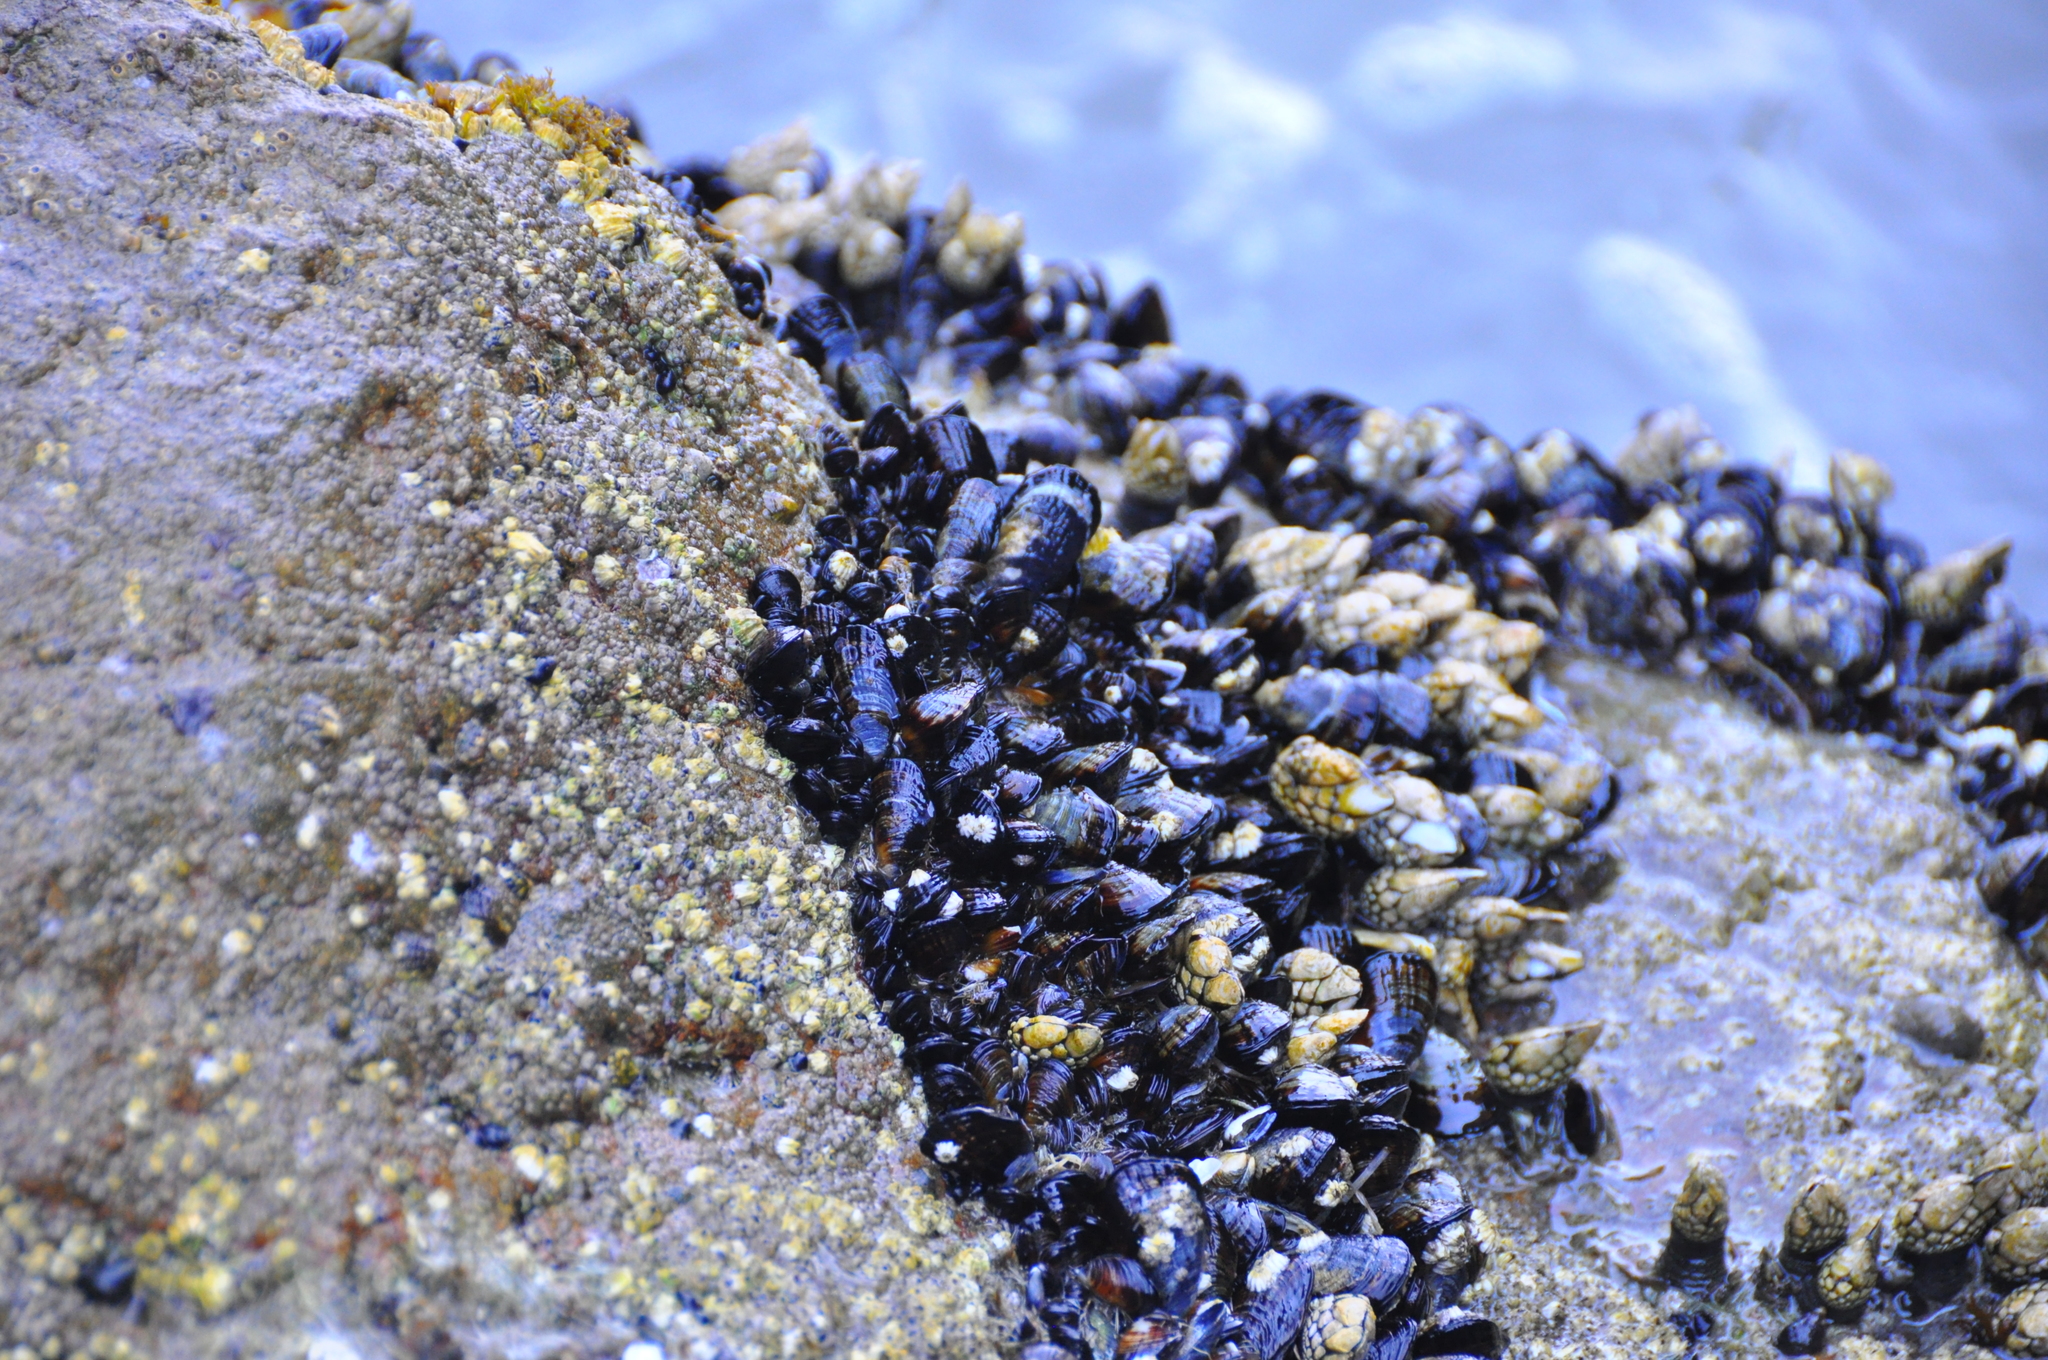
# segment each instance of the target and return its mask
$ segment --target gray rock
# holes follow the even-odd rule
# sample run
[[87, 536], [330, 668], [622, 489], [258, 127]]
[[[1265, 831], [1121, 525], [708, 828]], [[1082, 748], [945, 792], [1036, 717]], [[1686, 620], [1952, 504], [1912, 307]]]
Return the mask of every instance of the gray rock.
[[[801, 522], [825, 488], [803, 439], [826, 406], [811, 374], [735, 311], [714, 251], [656, 185], [547, 141], [516, 119], [457, 147], [440, 112], [317, 89], [234, 18], [186, 3], [30, 0], [0, 10], [0, 660], [0, 1258], [0, 1348], [301, 1356], [317, 1333], [360, 1352], [511, 1354], [613, 1353], [645, 1332], [677, 1354], [852, 1350], [935, 1356], [986, 1351], [1016, 1325], [1017, 1281], [993, 1224], [937, 1195], [915, 1149], [924, 1109], [855, 975], [832, 851], [811, 839], [745, 709], [724, 619], [762, 561], [800, 548], [763, 496]], [[73, 1282], [103, 1258], [136, 1263], [137, 1314], [93, 1302]], [[671, 400], [655, 394], [649, 347], [683, 376]], [[540, 130], [572, 143], [575, 105]]]

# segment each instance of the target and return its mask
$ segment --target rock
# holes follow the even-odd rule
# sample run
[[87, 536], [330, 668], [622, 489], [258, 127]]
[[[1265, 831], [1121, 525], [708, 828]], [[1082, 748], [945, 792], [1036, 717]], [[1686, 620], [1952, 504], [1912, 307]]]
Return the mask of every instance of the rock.
[[[1531, 1184], [1490, 1138], [1445, 1144], [1445, 1156], [1481, 1200], [1492, 1261], [1466, 1305], [1491, 1314], [1515, 1337], [1518, 1355], [1621, 1357], [1686, 1351], [1653, 1293], [1617, 1282], [1609, 1266], [1646, 1283], [1690, 1157], [1708, 1159], [1729, 1181], [1729, 1257], [1741, 1271], [1774, 1249], [1792, 1195], [1816, 1173], [1840, 1182], [1855, 1223], [1879, 1214], [1938, 1176], [1971, 1172], [2004, 1138], [2035, 1126], [2048, 1004], [1971, 881], [1982, 842], [1937, 768], [1902, 763], [1847, 738], [1799, 736], [1695, 687], [1590, 659], [1551, 659], [1545, 673], [1553, 695], [1616, 764], [1626, 792], [1590, 844], [1626, 864], [1610, 890], [1575, 913], [1568, 937], [1587, 964], [1557, 990], [1556, 1022], [1600, 1018], [1608, 1028], [1580, 1075], [1598, 1086], [1617, 1122], [1622, 1154], [1612, 1162], [1543, 1169], [1549, 1184]], [[1980, 1037], [1974, 1063], [1930, 1062], [1894, 1025], [1923, 993], [1951, 1020], [1966, 1006]], [[1730, 1301], [1712, 1348], [1723, 1357], [1765, 1360], [1792, 1313], [1762, 1308], [1748, 1290]]]
[[[712, 240], [652, 187], [531, 105], [469, 119], [459, 147], [444, 116], [317, 88], [326, 77], [219, 9], [160, 0], [24, 0], [0, 15], [0, 384], [0, 572], [0, 930], [0, 1342], [50, 1354], [515, 1355], [652, 1353], [693, 1356], [990, 1354], [1015, 1337], [1024, 1289], [1004, 1232], [977, 1207], [944, 1200], [915, 1149], [926, 1111], [855, 972], [839, 854], [818, 844], [750, 721], [724, 621], [760, 562], [797, 555], [828, 494], [806, 434], [829, 408], [813, 377], [736, 311]], [[1489, 1134], [1438, 1149], [1482, 1202], [1473, 1227], [1492, 1259], [1471, 1296], [1533, 1357], [1683, 1351], [1670, 1311], [1614, 1277], [1656, 1244], [1689, 1155], [1721, 1159], [1738, 1266], [1768, 1245], [1792, 1188], [1825, 1169], [1864, 1217], [2023, 1128], [2036, 1099], [2044, 1005], [1970, 881], [1978, 844], [1938, 772], [1769, 728], [1696, 689], [1590, 662], [1560, 663], [1551, 682], [1621, 767], [1630, 791], [1599, 838], [1626, 872], [1569, 927], [1586, 964], [1542, 1022], [1606, 1021], [1586, 1071], [1614, 1113], [1620, 1156], [1532, 1183]], [[1717, 1354], [1762, 1357], [1785, 1322], [1742, 1294], [1714, 1335]], [[1967, 1066], [1922, 1062], [1896, 1026], [1973, 1059]]]
[[[0, 12], [0, 388], [0, 760], [0, 1204], [0, 1345], [150, 1354], [453, 1354], [616, 1353], [651, 1327], [673, 1354], [982, 1353], [1015, 1328], [1018, 1282], [990, 1220], [934, 1195], [915, 1149], [924, 1109], [854, 972], [832, 852], [810, 837], [745, 709], [724, 620], [762, 560], [799, 550], [793, 531], [758, 512], [767, 493], [809, 507], [824, 487], [804, 438], [825, 405], [811, 374], [735, 311], [716, 253], [659, 188], [511, 111], [464, 146], [398, 106], [316, 89], [222, 11], [165, 0], [27, 1]], [[133, 1259], [132, 1312], [76, 1284]]]

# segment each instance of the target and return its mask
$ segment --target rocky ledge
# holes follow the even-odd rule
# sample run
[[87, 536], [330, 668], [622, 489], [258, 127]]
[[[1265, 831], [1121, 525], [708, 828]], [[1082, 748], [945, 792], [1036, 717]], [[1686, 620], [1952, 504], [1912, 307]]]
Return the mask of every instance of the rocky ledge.
[[[996, 1351], [1017, 1333], [1022, 1279], [993, 1220], [950, 1200], [914, 1148], [925, 1113], [855, 971], [839, 853], [816, 840], [751, 720], [726, 621], [761, 562], [805, 553], [804, 526], [831, 501], [806, 433], [830, 407], [811, 372], [738, 311], [723, 269], [734, 246], [625, 165], [604, 119], [530, 81], [457, 130], [431, 109], [320, 91], [291, 47], [210, 7], [25, 0], [0, 17], [1, 408], [0, 838], [0, 1339], [33, 1355], [604, 1356], [645, 1341], [674, 1356], [951, 1355]], [[1531, 1177], [1489, 1135], [1439, 1150], [1480, 1190], [1493, 1264], [1475, 1291], [1530, 1355], [1684, 1353], [1686, 1307], [1641, 1283], [1687, 1161], [1719, 1161], [1730, 1181], [1735, 1265], [1754, 1266], [1799, 1182], [1827, 1170], [1868, 1216], [1935, 1175], [1964, 1170], [2035, 1113], [2042, 1009], [2034, 979], [1975, 898], [1977, 836], [1936, 775], [1847, 743], [1778, 733], [1703, 691], [1585, 661], [1552, 666], [1553, 684], [1623, 772], [1628, 795], [1601, 837], [1625, 869], [1571, 932], [1588, 966], [1559, 993], [1565, 1014], [1609, 1021], [1590, 1066], [1618, 1116], [1620, 1158]], [[1744, 1285], [1716, 1308], [1718, 1354], [1771, 1355], [1773, 1321]], [[1968, 1354], [1963, 1327], [1837, 1336], [1838, 1355]]]

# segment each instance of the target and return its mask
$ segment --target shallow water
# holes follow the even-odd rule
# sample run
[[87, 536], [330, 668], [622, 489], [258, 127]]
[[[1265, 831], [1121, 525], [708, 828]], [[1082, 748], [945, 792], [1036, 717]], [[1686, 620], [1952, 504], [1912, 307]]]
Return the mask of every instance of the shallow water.
[[1256, 5], [945, 4], [912, 0], [765, 0], [750, 4], [421, 0], [422, 17], [464, 53], [500, 46], [578, 91], [631, 101], [659, 155], [720, 152], [804, 113], [834, 151], [918, 157], [928, 168], [927, 200], [964, 175], [989, 207], [1024, 211], [1036, 253], [1104, 259], [1118, 287], [1160, 278], [1191, 351], [1238, 367], [1256, 387], [1327, 384], [1397, 407], [1455, 398], [1513, 439], [1562, 423], [1611, 453], [1645, 407], [1691, 400], [1742, 455], [1790, 458], [1798, 479], [1816, 483], [1828, 449], [1845, 444], [1885, 458], [1901, 482], [1894, 521], [1943, 552], [2000, 532], [2015, 535], [2014, 589], [2034, 615], [2048, 609], [2048, 452], [2041, 434], [2048, 354], [2048, 10], [2007, 1], [1922, 7], [1868, 0], [1712, 4]]

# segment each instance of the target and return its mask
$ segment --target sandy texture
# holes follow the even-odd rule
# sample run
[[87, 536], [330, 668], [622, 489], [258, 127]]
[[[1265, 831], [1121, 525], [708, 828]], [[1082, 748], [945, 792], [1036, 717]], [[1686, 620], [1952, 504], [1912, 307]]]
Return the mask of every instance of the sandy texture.
[[[0, 1339], [60, 1353], [300, 1355], [313, 1335], [346, 1334], [363, 1355], [609, 1354], [643, 1333], [707, 1355], [963, 1354], [1005, 1329], [987, 1224], [930, 1195], [913, 1147], [923, 1116], [855, 979], [823, 849], [809, 840], [743, 707], [723, 615], [822, 486], [802, 442], [821, 404], [814, 382], [739, 315], [705, 244], [647, 183], [510, 123], [460, 148], [428, 122], [356, 96], [318, 94], [233, 21], [179, 3], [31, 3], [0, 10], [0, 736]], [[135, 1305], [91, 1303], [75, 1282], [109, 1256], [141, 1264]]]

